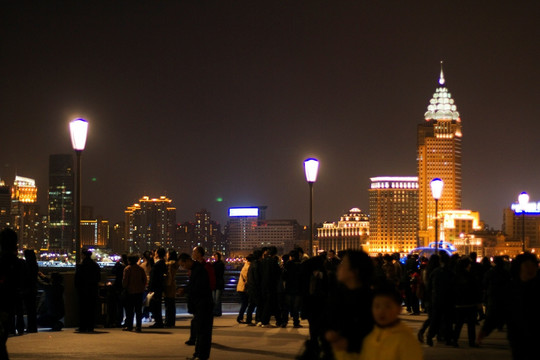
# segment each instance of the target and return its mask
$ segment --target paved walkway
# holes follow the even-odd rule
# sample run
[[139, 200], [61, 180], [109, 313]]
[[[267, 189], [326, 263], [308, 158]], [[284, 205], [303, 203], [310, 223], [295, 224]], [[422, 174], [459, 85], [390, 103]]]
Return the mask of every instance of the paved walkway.
[[[40, 331], [40, 333], [8, 338], [8, 349], [11, 359], [37, 359], [41, 360], [52, 359], [58, 360], [79, 359], [89, 360], [98, 359], [184, 359], [192, 354], [193, 348], [183, 344], [189, 335], [190, 316], [179, 316], [176, 329], [143, 329], [143, 333], [125, 332], [120, 329], [99, 329], [95, 334], [79, 334], [69, 328], [59, 332]], [[307, 323], [303, 323], [304, 329], [282, 328], [266, 329], [237, 324], [234, 315], [226, 315], [215, 320], [214, 326], [211, 359], [222, 360], [228, 359], [241, 360], [293, 359], [299, 352], [302, 344], [308, 334]], [[504, 333], [495, 333], [487, 339], [482, 347], [477, 349], [468, 348], [465, 338], [467, 329], [463, 330], [459, 349], [436, 344], [433, 348], [423, 346], [425, 359], [494, 360], [511, 358]], [[426, 316], [422, 315], [417, 317], [403, 316], [407, 324], [417, 330]]]

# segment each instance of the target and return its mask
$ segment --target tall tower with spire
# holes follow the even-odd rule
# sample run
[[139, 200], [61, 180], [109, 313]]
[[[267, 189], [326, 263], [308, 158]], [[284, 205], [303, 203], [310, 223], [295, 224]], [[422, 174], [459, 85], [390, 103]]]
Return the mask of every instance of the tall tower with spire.
[[441, 178], [444, 183], [442, 195], [439, 201], [439, 211], [461, 209], [462, 193], [461, 165], [462, 159], [461, 149], [462, 129], [460, 116], [451, 94], [447, 89], [441, 61], [441, 70], [437, 88], [431, 99], [424, 117], [425, 121], [417, 126], [417, 165], [419, 193], [419, 224], [419, 246], [426, 246], [435, 239], [434, 225], [435, 213], [435, 202], [431, 193], [430, 183], [433, 178]]

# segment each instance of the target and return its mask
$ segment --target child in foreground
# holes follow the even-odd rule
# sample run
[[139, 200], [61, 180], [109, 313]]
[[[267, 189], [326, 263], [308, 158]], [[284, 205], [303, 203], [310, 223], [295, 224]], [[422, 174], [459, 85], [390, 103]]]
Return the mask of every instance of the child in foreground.
[[327, 340], [332, 344], [333, 349], [336, 360], [423, 360], [423, 353], [421, 347], [409, 327], [400, 321], [399, 316], [401, 312], [401, 296], [394, 288], [384, 288], [376, 291], [373, 298], [372, 309], [374, 319], [376, 324], [372, 331], [364, 338], [361, 353], [350, 353], [346, 352], [347, 346], [346, 341], [335, 333], [334, 336], [327, 336]]

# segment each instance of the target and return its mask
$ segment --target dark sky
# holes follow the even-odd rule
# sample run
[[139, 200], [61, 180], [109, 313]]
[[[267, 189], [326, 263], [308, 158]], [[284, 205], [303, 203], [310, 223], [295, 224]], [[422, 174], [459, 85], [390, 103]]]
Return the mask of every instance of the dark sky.
[[83, 157], [83, 202], [113, 221], [122, 220], [124, 208], [143, 195], [172, 197], [178, 210], [178, 222], [194, 218], [194, 211], [206, 206], [223, 223], [229, 206], [268, 205], [268, 218], [293, 218], [308, 223], [308, 190], [301, 162], [311, 155], [321, 160], [319, 181], [315, 185], [315, 221], [334, 220], [353, 205], [368, 211], [369, 176], [416, 175], [416, 125], [420, 123], [438, 81], [439, 61], [443, 59], [447, 84], [461, 114], [463, 126], [463, 208], [478, 210], [488, 225], [500, 229], [503, 209], [516, 199], [519, 192], [528, 190], [532, 200], [540, 200], [539, 34], [539, 1], [130, 1], [2, 2], [0, 14], [0, 176], [9, 178], [13, 172], [37, 179], [41, 209], [46, 210], [48, 154], [72, 152], [67, 125], [72, 118], [83, 115], [90, 123], [89, 138]]

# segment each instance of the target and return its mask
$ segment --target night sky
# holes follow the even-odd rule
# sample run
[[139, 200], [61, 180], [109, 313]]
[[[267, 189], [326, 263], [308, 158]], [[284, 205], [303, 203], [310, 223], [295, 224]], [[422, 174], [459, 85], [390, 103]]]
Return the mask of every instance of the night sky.
[[416, 129], [437, 86], [440, 60], [444, 60], [446, 82], [461, 115], [463, 127], [463, 208], [477, 210], [491, 227], [501, 228], [502, 210], [515, 200], [521, 191], [528, 191], [534, 201], [540, 201], [539, 30], [540, 7], [538, 1], [144, 1], [2, 2], [0, 12], [0, 177], [10, 180], [14, 173], [36, 179], [42, 211], [46, 212], [49, 154], [72, 152], [67, 123], [80, 115], [90, 122], [89, 138], [83, 157], [83, 203], [113, 221], [123, 220], [123, 209], [143, 196], [171, 196], [177, 209], [178, 222], [193, 219], [196, 210], [205, 207], [221, 222], [226, 221], [226, 211], [229, 206], [268, 205], [267, 218], [296, 218], [302, 223], [308, 223], [308, 189], [303, 172], [303, 160], [313, 155], [321, 160], [319, 179], [315, 186], [314, 221], [336, 221], [345, 210], [357, 206], [367, 212], [370, 176], [416, 175]]

